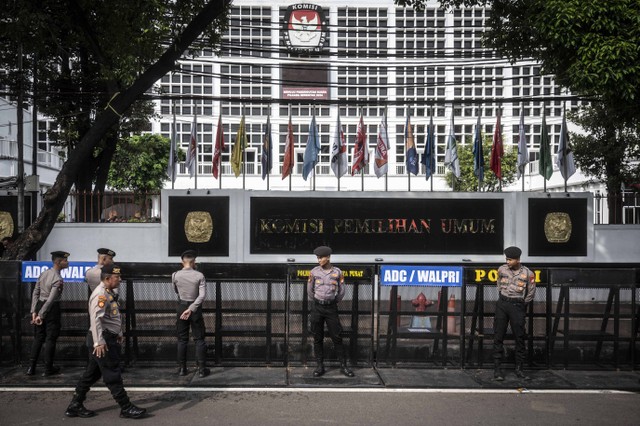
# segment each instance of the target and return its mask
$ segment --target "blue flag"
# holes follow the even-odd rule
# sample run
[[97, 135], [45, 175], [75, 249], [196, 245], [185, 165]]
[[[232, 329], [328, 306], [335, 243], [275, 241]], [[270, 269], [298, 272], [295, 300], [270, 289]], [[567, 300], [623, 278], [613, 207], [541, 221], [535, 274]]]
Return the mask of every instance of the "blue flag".
[[312, 118], [309, 128], [309, 132], [306, 147], [303, 158], [303, 178], [306, 182], [308, 175], [315, 169], [314, 168], [317, 163], [317, 157], [320, 151], [320, 145], [315, 118], [315, 114]]
[[428, 180], [435, 172], [435, 157], [434, 153], [435, 149], [435, 134], [433, 120], [433, 116], [431, 116], [429, 125], [427, 129], [427, 133], [426, 137], [424, 153], [422, 157], [421, 163], [425, 165], [426, 173], [426, 179]]
[[412, 128], [410, 121], [410, 117], [411, 116], [407, 115], [405, 127], [405, 139], [406, 161], [407, 173], [412, 173], [417, 176], [418, 170], [418, 161], [417, 154]]
[[477, 123], [475, 131], [474, 140], [473, 150], [474, 160], [474, 173], [477, 177], [480, 185], [484, 178], [484, 160], [483, 147], [481, 135], [481, 121], [480, 112], [478, 112], [478, 116]]

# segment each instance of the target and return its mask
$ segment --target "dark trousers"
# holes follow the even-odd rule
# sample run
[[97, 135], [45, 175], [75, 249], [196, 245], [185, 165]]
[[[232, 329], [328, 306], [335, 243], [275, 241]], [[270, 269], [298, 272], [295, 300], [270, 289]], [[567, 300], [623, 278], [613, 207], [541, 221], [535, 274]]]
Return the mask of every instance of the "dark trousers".
[[108, 349], [105, 355], [101, 358], [96, 357], [93, 353], [93, 339], [91, 333], [87, 336], [87, 346], [89, 349], [89, 361], [83, 374], [77, 384], [75, 391], [79, 402], [83, 402], [92, 385], [96, 383], [101, 377], [115, 400], [121, 408], [125, 409], [130, 406], [130, 401], [123, 385], [123, 381], [121, 376], [120, 359], [121, 346], [117, 341], [117, 335], [105, 331], [103, 335]]
[[180, 302], [177, 307], [176, 314], [176, 325], [178, 342], [177, 347], [177, 360], [180, 365], [186, 363], [187, 353], [187, 348], [189, 337], [189, 330], [191, 330], [196, 349], [196, 359], [198, 363], [203, 365], [206, 360], [206, 345], [204, 340], [206, 330], [201, 306], [191, 314], [188, 320], [184, 320], [180, 319], [180, 315], [186, 310], [191, 303], [187, 302]]
[[516, 363], [523, 364], [526, 358], [525, 339], [525, 318], [526, 304], [523, 302], [513, 302], [500, 299], [497, 301], [494, 324], [494, 352], [493, 356], [495, 360], [501, 360], [503, 356], [503, 341], [509, 324], [511, 325], [511, 329], [515, 337], [516, 347]]
[[[44, 352], [43, 357], [46, 368], [52, 368], [57, 339], [59, 337], [61, 326], [61, 311], [59, 302], [54, 302], [51, 306], [51, 308], [43, 320], [42, 325], [34, 325], [34, 339], [31, 354], [31, 360], [32, 364], [36, 363], [39, 357], [41, 350], [44, 344]], [[36, 306], [36, 313], [40, 310], [44, 302], [39, 301]]]
[[311, 330], [314, 341], [314, 353], [317, 360], [322, 360], [324, 356], [323, 346], [324, 334], [324, 326], [326, 322], [329, 334], [333, 342], [336, 353], [339, 359], [342, 360], [344, 356], [342, 337], [340, 336], [342, 329], [339, 319], [337, 304], [333, 303], [326, 305], [322, 305], [313, 300], [311, 315]]

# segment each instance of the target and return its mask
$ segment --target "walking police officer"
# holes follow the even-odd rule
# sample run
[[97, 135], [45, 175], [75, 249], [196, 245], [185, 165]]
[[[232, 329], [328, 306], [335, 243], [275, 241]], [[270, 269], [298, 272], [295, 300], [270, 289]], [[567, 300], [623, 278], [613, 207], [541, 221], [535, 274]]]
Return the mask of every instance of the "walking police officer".
[[88, 305], [90, 320], [90, 334], [87, 338], [87, 346], [90, 352], [89, 361], [84, 372], [76, 386], [73, 398], [65, 413], [69, 417], [93, 417], [96, 413], [85, 408], [83, 404], [90, 389], [101, 377], [115, 400], [121, 408], [120, 417], [137, 419], [143, 417], [146, 413], [146, 409], [138, 407], [132, 404], [124, 388], [121, 375], [120, 364], [121, 343], [123, 339], [121, 326], [122, 320], [118, 298], [114, 290], [119, 287], [121, 281], [120, 268], [113, 264], [102, 266], [101, 282], [91, 294]]
[[101, 270], [104, 265], [108, 265], [113, 263], [113, 259], [116, 254], [114, 251], [107, 248], [100, 248], [97, 250], [98, 254], [98, 261], [97, 265], [89, 269], [85, 273], [85, 281], [89, 288], [91, 294], [95, 289], [101, 282]]
[[311, 270], [307, 284], [308, 298], [312, 301], [311, 318], [311, 330], [314, 340], [314, 349], [317, 365], [313, 373], [313, 377], [319, 377], [325, 374], [323, 345], [324, 335], [324, 325], [326, 324], [341, 366], [340, 370], [346, 377], [353, 377], [354, 373], [349, 368], [346, 361], [341, 334], [342, 328], [339, 320], [338, 303], [344, 298], [345, 292], [344, 277], [341, 270], [331, 264], [330, 259], [332, 252], [331, 248], [326, 246], [319, 246], [314, 251], [319, 264]]
[[35, 325], [34, 338], [31, 354], [30, 365], [26, 373], [28, 375], [35, 375], [37, 362], [41, 349], [44, 343], [44, 356], [45, 370], [42, 376], [48, 376], [60, 373], [60, 368], [53, 365], [53, 361], [57, 339], [60, 333], [61, 323], [61, 316], [60, 301], [63, 289], [63, 280], [59, 271], [68, 267], [68, 259], [69, 253], [62, 251], [55, 251], [51, 253], [53, 266], [40, 275], [35, 285], [32, 296], [31, 311], [32, 318], [31, 323]]
[[178, 375], [183, 376], [187, 375], [187, 350], [190, 327], [195, 343], [199, 377], [206, 377], [210, 372], [206, 365], [205, 325], [202, 310], [202, 304], [206, 296], [206, 281], [204, 275], [195, 269], [196, 251], [187, 249], [181, 256], [183, 268], [172, 275], [172, 281], [175, 291], [178, 295], [178, 304], [176, 313], [177, 349]]
[[503, 355], [503, 341], [509, 322], [516, 341], [516, 376], [521, 379], [529, 379], [522, 370], [526, 358], [525, 341], [525, 320], [526, 308], [533, 299], [536, 291], [535, 278], [533, 272], [520, 263], [521, 249], [514, 246], [505, 248], [504, 252], [507, 263], [499, 267], [497, 283], [499, 296], [496, 306], [494, 325], [495, 332], [494, 339], [494, 379], [498, 381], [504, 380], [504, 375], [500, 367]]

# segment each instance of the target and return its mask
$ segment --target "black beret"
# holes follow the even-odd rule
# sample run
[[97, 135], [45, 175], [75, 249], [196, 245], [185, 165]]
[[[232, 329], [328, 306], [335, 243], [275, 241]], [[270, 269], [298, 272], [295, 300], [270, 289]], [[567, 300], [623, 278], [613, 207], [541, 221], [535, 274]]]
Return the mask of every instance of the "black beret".
[[182, 253], [181, 258], [182, 259], [186, 258], [193, 259], [197, 257], [197, 252], [194, 250], [187, 250]]
[[330, 247], [326, 246], [320, 246], [316, 248], [315, 248], [313, 252], [316, 256], [320, 257], [329, 256], [332, 254], [332, 250]]
[[521, 249], [515, 246], [509, 246], [511, 247], [507, 247], [504, 251], [506, 258], [513, 259], [518, 259], [521, 257], [522, 251]]
[[108, 255], [112, 257], [115, 257], [116, 253], [114, 251], [107, 248], [100, 248], [96, 251], [100, 254], [103, 255]]
[[68, 258], [70, 255], [70, 253], [62, 251], [53, 251], [52, 253], [51, 251], [52, 260], [53, 260], [61, 258]]
[[104, 265], [101, 270], [102, 275], [103, 274], [112, 275], [116, 274], [120, 275], [121, 271], [120, 267], [114, 264], [110, 264], [108, 265]]

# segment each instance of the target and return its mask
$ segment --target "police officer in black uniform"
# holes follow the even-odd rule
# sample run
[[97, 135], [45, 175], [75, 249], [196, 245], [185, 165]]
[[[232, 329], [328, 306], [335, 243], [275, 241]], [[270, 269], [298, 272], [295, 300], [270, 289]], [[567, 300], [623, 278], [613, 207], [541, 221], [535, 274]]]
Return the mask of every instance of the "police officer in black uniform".
[[522, 370], [526, 358], [525, 341], [525, 318], [527, 305], [533, 300], [536, 288], [535, 283], [535, 277], [532, 271], [520, 263], [521, 249], [514, 246], [505, 248], [506, 263], [498, 268], [498, 277], [497, 282], [499, 297], [496, 306], [494, 325], [495, 330], [494, 341], [494, 379], [498, 381], [504, 380], [504, 375], [501, 369], [501, 363], [503, 355], [503, 341], [509, 322], [516, 341], [516, 376], [521, 379], [529, 379]]
[[51, 253], [53, 264], [52, 268], [45, 270], [39, 277], [34, 288], [32, 296], [31, 313], [32, 317], [31, 322], [34, 326], [34, 339], [31, 353], [30, 366], [25, 375], [35, 375], [37, 362], [42, 347], [44, 344], [44, 358], [45, 368], [43, 376], [54, 375], [60, 373], [60, 368], [53, 365], [53, 361], [57, 339], [60, 333], [61, 325], [61, 314], [60, 301], [63, 289], [63, 280], [60, 274], [61, 270], [67, 268], [69, 253], [62, 251], [55, 251]]
[[340, 372], [349, 378], [355, 375], [347, 364], [341, 335], [342, 329], [339, 319], [338, 304], [345, 296], [345, 288], [344, 277], [341, 270], [330, 263], [331, 248], [326, 246], [319, 246], [314, 251], [320, 265], [313, 268], [310, 273], [307, 285], [308, 297], [312, 302], [311, 315], [311, 330], [314, 340], [314, 349], [317, 365], [313, 373], [313, 377], [321, 377], [325, 372], [323, 361], [324, 357], [323, 347], [324, 333], [324, 325], [326, 324], [336, 352], [341, 364]]
[[101, 277], [101, 282], [91, 294], [88, 306], [90, 319], [90, 333], [87, 338], [87, 346], [90, 352], [89, 361], [83, 374], [77, 384], [73, 397], [65, 413], [66, 417], [94, 417], [95, 412], [84, 407], [83, 403], [91, 387], [102, 377], [105, 384], [120, 407], [120, 417], [137, 419], [145, 416], [147, 410], [136, 406], [132, 404], [124, 388], [121, 375], [120, 362], [121, 344], [123, 340], [122, 327], [122, 318], [118, 301], [118, 295], [114, 290], [119, 287], [121, 279], [120, 268], [113, 264], [102, 266]]

